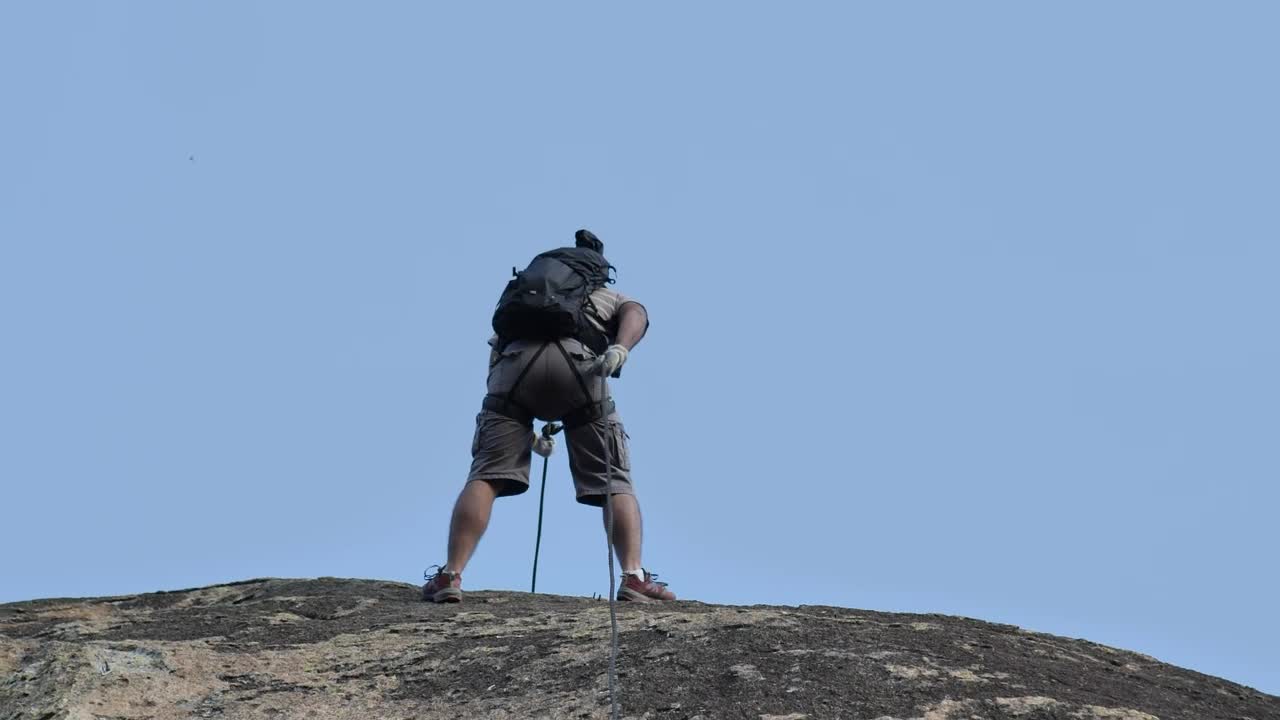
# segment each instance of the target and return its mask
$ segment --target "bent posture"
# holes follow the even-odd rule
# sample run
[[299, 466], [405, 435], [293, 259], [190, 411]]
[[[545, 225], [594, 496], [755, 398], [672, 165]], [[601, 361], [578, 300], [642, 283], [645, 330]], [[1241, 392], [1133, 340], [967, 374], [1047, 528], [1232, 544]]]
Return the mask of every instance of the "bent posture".
[[607, 387], [601, 392], [600, 374], [618, 377], [630, 353], [649, 329], [647, 311], [640, 303], [606, 287], [611, 267], [603, 256], [603, 244], [589, 231], [579, 230], [574, 248], [560, 248], [541, 254], [509, 284], [495, 312], [486, 395], [476, 421], [470, 473], [451, 515], [446, 563], [430, 576], [423, 588], [423, 600], [454, 603], [462, 600], [461, 576], [489, 522], [494, 499], [527, 491], [532, 451], [547, 457], [554, 447], [554, 439], [534, 434], [534, 419], [563, 422], [578, 503], [605, 508], [606, 493], [612, 494], [613, 544], [624, 576], [616, 599], [636, 601], [672, 600], [676, 597], [641, 564], [642, 518], [632, 484], [626, 432]]

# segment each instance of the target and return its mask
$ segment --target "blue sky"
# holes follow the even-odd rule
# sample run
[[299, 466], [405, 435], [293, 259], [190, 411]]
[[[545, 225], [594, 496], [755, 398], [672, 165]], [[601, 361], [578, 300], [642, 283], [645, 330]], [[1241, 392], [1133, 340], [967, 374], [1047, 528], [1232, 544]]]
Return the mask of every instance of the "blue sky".
[[[443, 556], [448, 511], [463, 480], [484, 377], [489, 314], [511, 268], [587, 226], [603, 238], [624, 290], [647, 304], [654, 325], [616, 386], [647, 526], [645, 560], [682, 597], [724, 604], [813, 604], [972, 616], [1145, 652], [1163, 660], [1280, 694], [1276, 508], [1280, 497], [1280, 341], [1276, 336], [1280, 111], [1274, 87], [1276, 6], [1266, 3], [707, 3], [612, 7], [583, 3], [467, 6], [143, 2], [7, 4], [0, 12], [0, 408], [1, 600], [136, 593], [265, 576], [416, 579]], [[607, 591], [606, 557], [597, 513], [574, 503], [563, 451], [552, 460], [538, 590], [583, 596]], [[499, 503], [465, 587], [527, 591], [537, 507], [536, 491]]]

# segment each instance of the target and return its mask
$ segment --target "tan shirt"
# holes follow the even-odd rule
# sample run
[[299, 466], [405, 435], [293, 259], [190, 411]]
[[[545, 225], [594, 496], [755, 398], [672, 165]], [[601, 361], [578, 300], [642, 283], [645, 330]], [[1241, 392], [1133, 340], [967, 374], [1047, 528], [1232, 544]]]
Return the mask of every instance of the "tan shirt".
[[600, 322], [588, 312], [588, 321], [608, 336], [610, 343], [615, 343], [619, 324], [618, 313], [622, 306], [628, 303], [641, 304], [629, 297], [606, 287], [602, 287], [592, 293], [591, 300], [595, 307]]

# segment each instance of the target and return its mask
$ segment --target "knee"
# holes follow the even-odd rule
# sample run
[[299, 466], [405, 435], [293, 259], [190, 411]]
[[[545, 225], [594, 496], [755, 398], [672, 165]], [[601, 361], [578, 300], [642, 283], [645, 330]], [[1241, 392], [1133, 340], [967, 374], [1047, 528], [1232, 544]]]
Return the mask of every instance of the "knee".
[[456, 503], [456, 510], [465, 512], [491, 505], [500, 494], [504, 481], [487, 479], [474, 479], [468, 481], [460, 493]]

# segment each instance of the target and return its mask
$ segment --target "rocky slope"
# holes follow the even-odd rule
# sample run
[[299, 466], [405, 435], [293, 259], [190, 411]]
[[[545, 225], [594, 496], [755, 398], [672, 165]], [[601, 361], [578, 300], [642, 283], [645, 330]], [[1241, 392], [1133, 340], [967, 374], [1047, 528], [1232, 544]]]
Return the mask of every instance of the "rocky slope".
[[[605, 600], [502, 592], [469, 592], [461, 605], [438, 606], [419, 602], [417, 587], [399, 583], [325, 578], [316, 580], [264, 579], [183, 591], [108, 598], [34, 601], [0, 606], [0, 716], [3, 720], [230, 718], [607, 718], [608, 606]], [[1101, 645], [955, 617], [889, 614], [825, 607], [721, 606], [680, 602], [666, 605], [620, 605], [622, 716], [660, 720], [747, 718], [752, 720], [889, 719], [958, 720], [1013, 718], [1020, 720], [1280, 720], [1280, 698]]]

